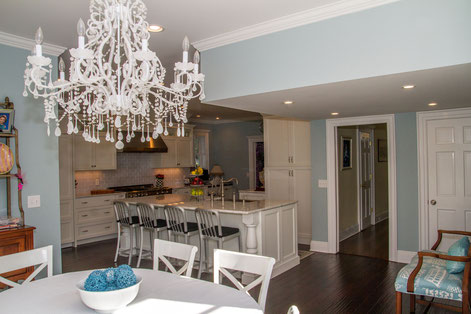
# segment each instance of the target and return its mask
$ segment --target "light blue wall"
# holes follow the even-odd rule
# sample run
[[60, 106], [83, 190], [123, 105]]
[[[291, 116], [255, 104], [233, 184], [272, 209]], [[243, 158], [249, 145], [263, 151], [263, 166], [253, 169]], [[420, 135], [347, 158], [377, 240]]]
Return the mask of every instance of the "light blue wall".
[[202, 53], [202, 69], [206, 76], [205, 81], [206, 102], [240, 96], [314, 85], [447, 66], [471, 62], [471, 37], [469, 33], [471, 26], [471, 0], [409, 0], [397, 2], [363, 11], [283, 31], [208, 50]]
[[[396, 174], [397, 184], [397, 222], [398, 250], [414, 251], [418, 251], [418, 175], [417, 142], [416, 113], [402, 113], [395, 115], [396, 141], [396, 166], [397, 170]], [[319, 189], [317, 183], [318, 179], [327, 179], [326, 156], [326, 124], [325, 120], [311, 121], [312, 159], [312, 179], [313, 183], [312, 206], [313, 215], [312, 232], [312, 238], [316, 241], [328, 241], [327, 216], [327, 189]]]
[[[23, 190], [23, 205], [26, 223], [36, 227], [35, 234], [35, 247], [54, 245], [54, 273], [61, 273], [61, 256], [59, 190], [58, 151], [58, 141], [55, 136], [47, 137], [46, 132], [46, 126], [43, 121], [44, 113], [44, 107], [41, 99], [35, 100], [30, 96], [22, 97], [24, 82], [23, 76], [26, 62], [26, 58], [30, 51], [11, 47], [0, 44], [0, 95], [1, 103], [7, 95], [15, 105], [15, 125], [19, 132], [19, 144], [20, 162], [26, 183]], [[41, 207], [31, 209], [27, 208], [27, 195], [41, 195]], [[0, 179], [3, 183], [0, 187], [1, 211], [0, 215], [6, 215], [6, 198], [5, 179]], [[17, 207], [16, 180], [12, 180], [13, 193], [12, 204], [14, 217], [20, 215]], [[57, 65], [57, 58], [53, 57], [53, 64]]]
[[396, 154], [397, 198], [398, 246], [398, 250], [417, 251], [419, 246], [418, 221], [418, 170], [417, 147], [417, 138], [416, 117], [416, 113], [403, 113], [395, 115], [396, 139]]
[[237, 177], [240, 189], [249, 189], [249, 179], [247, 176], [249, 169], [248, 142], [247, 136], [263, 135], [260, 131], [260, 122], [239, 122], [237, 123], [228, 123], [212, 125], [199, 125], [195, 128], [210, 129], [210, 169], [214, 164], [218, 164], [224, 169], [224, 178]]
[[327, 189], [318, 187], [318, 180], [321, 179], [325, 180], [327, 177], [326, 152], [326, 120], [316, 120], [311, 122], [311, 133], [312, 183], [312, 239], [318, 241], [328, 241], [328, 225], [327, 202]]

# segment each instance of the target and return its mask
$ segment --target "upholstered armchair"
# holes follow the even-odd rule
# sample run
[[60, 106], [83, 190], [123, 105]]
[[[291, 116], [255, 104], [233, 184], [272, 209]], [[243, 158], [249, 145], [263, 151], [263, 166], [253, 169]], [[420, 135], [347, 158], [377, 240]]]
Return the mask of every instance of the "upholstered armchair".
[[[404, 266], [398, 273], [395, 284], [396, 294], [396, 313], [401, 313], [402, 309], [402, 298], [403, 294], [410, 294], [410, 312], [415, 312], [415, 303], [434, 306], [464, 313], [470, 313], [469, 304], [469, 280], [471, 265], [471, 245], [467, 250], [467, 256], [454, 256], [444, 252], [436, 251], [442, 239], [443, 234], [450, 234], [467, 236], [471, 236], [471, 232], [460, 231], [438, 230], [438, 238], [431, 250], [420, 251], [411, 261], [408, 265]], [[460, 262], [464, 263], [464, 270], [458, 273], [452, 273], [447, 270], [447, 261]], [[458, 301], [462, 302], [460, 307], [433, 302], [435, 298]], [[424, 297], [432, 297], [432, 301], [427, 301]]]

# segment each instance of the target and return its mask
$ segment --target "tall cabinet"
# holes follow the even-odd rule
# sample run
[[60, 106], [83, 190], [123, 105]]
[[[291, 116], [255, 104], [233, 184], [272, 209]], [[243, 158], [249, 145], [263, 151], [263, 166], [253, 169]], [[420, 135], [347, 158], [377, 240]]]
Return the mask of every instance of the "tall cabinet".
[[74, 175], [73, 166], [74, 157], [73, 159], [74, 146], [73, 135], [62, 134], [59, 138], [59, 160], [60, 204], [61, 232], [61, 243], [69, 243], [74, 242]]
[[292, 120], [274, 117], [264, 118], [265, 168], [265, 177], [266, 195], [268, 199], [279, 200], [298, 200], [297, 226], [298, 232], [298, 242], [304, 244], [310, 244], [312, 237], [312, 218], [311, 195], [311, 152], [310, 123], [305, 121]]

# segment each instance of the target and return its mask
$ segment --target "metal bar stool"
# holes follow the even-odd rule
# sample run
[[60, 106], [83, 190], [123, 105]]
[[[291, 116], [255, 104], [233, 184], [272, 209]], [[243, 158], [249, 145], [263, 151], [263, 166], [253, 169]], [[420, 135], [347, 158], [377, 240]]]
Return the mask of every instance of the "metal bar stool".
[[240, 231], [238, 228], [222, 226], [220, 219], [219, 212], [215, 210], [203, 209], [197, 208], [195, 212], [197, 221], [200, 238], [200, 265], [198, 274], [198, 278], [200, 278], [202, 272], [203, 244], [205, 248], [204, 253], [204, 258], [207, 270], [208, 268], [208, 241], [211, 240], [216, 241], [218, 250], [223, 248], [223, 243], [238, 237], [238, 242], [239, 252], [242, 248]]
[[173, 233], [175, 242], [178, 235], [184, 236], [184, 243], [187, 244], [189, 243], [189, 239], [191, 236], [198, 235], [198, 227], [197, 223], [189, 222], [187, 220], [186, 212], [183, 208], [174, 206], [164, 206], [164, 212], [166, 219], [167, 229], [169, 242]]
[[140, 246], [137, 267], [140, 267], [140, 263], [142, 258], [143, 250], [144, 235], [144, 231], [149, 231], [151, 249], [149, 253], [152, 259], [153, 253], [153, 249], [154, 239], [159, 238], [159, 232], [167, 230], [167, 225], [165, 219], [158, 219], [158, 209], [151, 205], [143, 203], [137, 203], [137, 211], [139, 220], [140, 232]]
[[117, 241], [117, 246], [114, 261], [116, 264], [120, 250], [121, 234], [122, 228], [128, 228], [130, 236], [130, 246], [128, 252], [129, 259], [128, 260], [128, 265], [130, 265], [132, 260], [133, 246], [133, 237], [136, 230], [139, 224], [139, 220], [138, 216], [131, 216], [129, 206], [126, 202], [120, 201], [114, 201], [114, 209], [117, 221], [118, 236]]

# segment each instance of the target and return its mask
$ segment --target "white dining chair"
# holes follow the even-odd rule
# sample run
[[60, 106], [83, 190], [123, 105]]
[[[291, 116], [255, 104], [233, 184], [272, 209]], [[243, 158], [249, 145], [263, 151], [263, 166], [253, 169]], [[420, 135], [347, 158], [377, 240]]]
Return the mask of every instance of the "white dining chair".
[[[36, 266], [35, 270], [21, 283], [23, 284], [28, 283], [36, 277], [43, 269], [47, 267], [47, 277], [51, 277], [52, 273], [53, 259], [52, 254], [54, 246], [50, 245], [49, 246], [21, 252], [2, 256], [0, 256], [0, 274], [2, 274], [27, 267]], [[0, 276], [0, 282], [11, 287], [19, 287], [21, 284]]]
[[[175, 274], [182, 275], [185, 271], [185, 276], [191, 277], [194, 262], [196, 254], [198, 247], [190, 245], [176, 242], [172, 242], [158, 239], [154, 239], [154, 245], [153, 270], [159, 270], [159, 261], [161, 260], [170, 271]], [[184, 264], [178, 271], [167, 258], [173, 258], [184, 261]]]
[[[220, 284], [220, 272], [231, 281], [238, 289], [247, 293], [251, 289], [260, 284], [261, 286], [258, 299], [258, 303], [264, 312], [269, 283], [273, 267], [275, 263], [275, 259], [271, 257], [230, 251], [225, 250], [215, 249], [214, 252], [214, 283]], [[246, 286], [245, 286], [234, 277], [228, 270], [234, 270], [259, 275], [259, 277]]]

